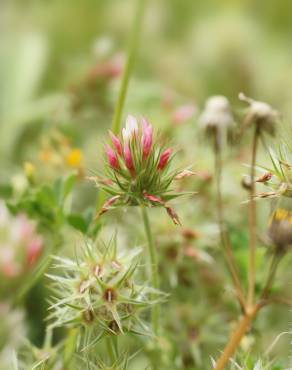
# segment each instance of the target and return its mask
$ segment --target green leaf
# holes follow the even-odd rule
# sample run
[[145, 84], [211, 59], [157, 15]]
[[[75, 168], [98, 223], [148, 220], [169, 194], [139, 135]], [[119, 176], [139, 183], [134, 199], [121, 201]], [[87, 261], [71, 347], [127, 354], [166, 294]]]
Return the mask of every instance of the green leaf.
[[6, 199], [12, 196], [12, 194], [13, 190], [11, 185], [7, 184], [0, 184], [0, 198]]
[[76, 174], [71, 174], [64, 180], [63, 189], [63, 193], [62, 195], [64, 201], [66, 198], [72, 190], [75, 184], [76, 180]]
[[55, 182], [53, 187], [54, 189], [55, 198], [58, 204], [60, 205], [62, 200], [63, 184], [63, 180], [62, 178], [58, 178]]
[[67, 220], [68, 222], [71, 226], [85, 234], [86, 234], [88, 227], [88, 225], [86, 221], [81, 215], [77, 214], [71, 214], [67, 216]]

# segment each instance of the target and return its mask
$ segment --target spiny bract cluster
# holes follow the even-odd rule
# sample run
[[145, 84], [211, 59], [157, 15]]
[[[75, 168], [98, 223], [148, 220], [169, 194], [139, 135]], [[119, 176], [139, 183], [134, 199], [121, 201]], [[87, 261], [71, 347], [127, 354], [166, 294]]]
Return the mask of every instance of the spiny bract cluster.
[[112, 241], [109, 245], [103, 245], [103, 251], [97, 246], [87, 242], [82, 259], [74, 261], [67, 259], [55, 257], [56, 262], [55, 267], [64, 271], [63, 276], [49, 275], [54, 282], [55, 300], [51, 306], [52, 313], [48, 319], [52, 319], [52, 327], [66, 326], [87, 329], [90, 334], [86, 336], [87, 340], [85, 346], [90, 345], [91, 340], [95, 343], [105, 335], [110, 334], [116, 335], [125, 332], [149, 334], [148, 330], [139, 316], [140, 312], [153, 304], [157, 303], [162, 297], [162, 293], [146, 286], [137, 284], [133, 281], [133, 276], [138, 266], [138, 256], [141, 250], [136, 248], [124, 254], [117, 254], [116, 242]]

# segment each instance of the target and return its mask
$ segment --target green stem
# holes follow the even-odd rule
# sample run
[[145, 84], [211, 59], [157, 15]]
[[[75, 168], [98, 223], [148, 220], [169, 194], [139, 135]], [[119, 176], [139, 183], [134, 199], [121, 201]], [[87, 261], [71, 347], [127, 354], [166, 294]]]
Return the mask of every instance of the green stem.
[[269, 270], [267, 277], [266, 282], [262, 291], [261, 295], [261, 299], [266, 299], [268, 296], [271, 288], [274, 281], [275, 276], [277, 271], [278, 266], [283, 256], [283, 254], [274, 253], [272, 258]]
[[228, 268], [230, 272], [234, 286], [236, 294], [240, 304], [243, 309], [245, 308], [245, 299], [242, 287], [240, 280], [238, 271], [232, 249], [228, 233], [227, 234], [224, 218], [224, 213], [222, 197], [221, 185], [222, 163], [221, 152], [221, 148], [219, 144], [217, 136], [215, 138], [214, 150], [215, 158], [215, 175], [216, 185], [217, 215], [219, 227], [221, 243], [223, 248], [224, 255], [227, 263]]
[[252, 150], [251, 171], [250, 178], [251, 184], [249, 200], [249, 254], [248, 277], [248, 306], [252, 306], [254, 298], [255, 279], [256, 261], [256, 206], [254, 198], [255, 192], [255, 167], [256, 161], [257, 147], [260, 130], [258, 125], [256, 125], [253, 138]]
[[[117, 135], [120, 131], [121, 122], [121, 118], [123, 110], [128, 89], [129, 82], [130, 78], [133, 68], [137, 50], [137, 47], [139, 40], [141, 32], [141, 27], [144, 13], [145, 5], [145, 0], [137, 0], [136, 12], [133, 21], [127, 54], [127, 58], [125, 67], [123, 73], [121, 83], [119, 89], [118, 98], [115, 106], [113, 118], [111, 128], [112, 132]], [[96, 209], [98, 213], [105, 201], [106, 195], [104, 191], [100, 189]]]
[[[141, 209], [144, 226], [147, 239], [148, 250], [150, 265], [151, 279], [153, 289], [159, 289], [158, 268], [158, 264], [157, 255], [154, 243], [147, 211], [144, 205], [141, 205]], [[159, 318], [160, 314], [159, 305], [155, 304], [152, 307], [151, 316], [152, 328], [154, 336], [158, 336], [159, 332]]]
[[137, 0], [137, 5], [136, 12], [134, 18], [130, 37], [128, 50], [127, 55], [127, 59], [123, 74], [118, 96], [117, 105], [116, 103], [112, 124], [112, 130], [114, 134], [118, 134], [120, 130], [121, 117], [125, 101], [129, 83], [130, 76], [132, 71], [136, 55], [137, 47], [139, 39], [141, 32], [141, 28], [144, 11], [145, 5], [145, 0]]
[[78, 331], [76, 328], [72, 328], [68, 331], [67, 335], [64, 348], [64, 360], [63, 358], [64, 369], [69, 369], [72, 361], [73, 356], [76, 350], [76, 346], [78, 337]]
[[114, 365], [116, 361], [116, 357], [114, 347], [112, 342], [112, 338], [111, 337], [107, 337], [106, 340], [106, 344], [107, 348], [110, 361], [111, 361], [110, 366], [112, 366]]

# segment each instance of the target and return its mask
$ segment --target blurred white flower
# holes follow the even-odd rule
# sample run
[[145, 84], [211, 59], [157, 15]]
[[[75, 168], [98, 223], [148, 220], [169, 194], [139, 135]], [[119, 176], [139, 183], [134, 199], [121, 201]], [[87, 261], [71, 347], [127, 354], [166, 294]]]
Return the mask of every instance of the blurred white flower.
[[226, 143], [228, 133], [234, 126], [234, 120], [231, 109], [230, 104], [227, 98], [224, 96], [217, 95], [219, 96], [212, 96], [206, 101], [204, 109], [202, 113], [199, 118], [199, 123], [200, 127], [204, 130], [207, 136], [213, 133], [216, 136], [218, 145], [222, 145]]
[[268, 104], [264, 102], [256, 101], [246, 96], [242, 93], [239, 94], [239, 100], [249, 103], [249, 108], [243, 122], [244, 127], [249, 126], [254, 123], [259, 126], [259, 128], [264, 130], [273, 135], [275, 131], [275, 125], [279, 117], [279, 113]]

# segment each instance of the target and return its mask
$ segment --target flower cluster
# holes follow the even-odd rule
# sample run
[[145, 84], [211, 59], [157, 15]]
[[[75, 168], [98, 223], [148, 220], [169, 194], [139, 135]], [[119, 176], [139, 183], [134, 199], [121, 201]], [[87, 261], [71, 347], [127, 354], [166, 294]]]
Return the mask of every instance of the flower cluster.
[[83, 330], [89, 329], [90, 338], [89, 342], [83, 342], [84, 347], [88, 346], [91, 341], [95, 343], [106, 335], [116, 335], [120, 333], [145, 331], [145, 327], [139, 316], [142, 310], [158, 302], [162, 298], [162, 293], [144, 285], [135, 284], [133, 278], [138, 266], [137, 257], [142, 249], [137, 248], [123, 254], [117, 253], [116, 242], [112, 241], [108, 246], [97, 246], [87, 241], [82, 259], [74, 261], [55, 256], [55, 267], [64, 272], [64, 276], [49, 276], [54, 281], [53, 288], [55, 295], [55, 301], [51, 306], [52, 313], [49, 318], [53, 319], [52, 327], [66, 326], [80, 328], [81, 340], [87, 336], [82, 336]]
[[170, 171], [170, 164], [174, 155], [172, 149], [161, 146], [153, 134], [153, 126], [143, 117], [139, 122], [134, 116], [128, 116], [126, 122], [126, 127], [123, 128], [121, 137], [117, 136], [110, 132], [111, 145], [105, 145], [105, 150], [108, 165], [105, 180], [98, 177], [89, 177], [95, 181], [97, 186], [112, 196], [103, 206], [100, 214], [105, 213], [111, 206], [126, 205], [134, 206], [142, 204], [148, 206], [163, 206], [176, 225], [180, 223], [177, 215], [167, 202], [172, 199], [178, 197], [182, 193], [176, 193], [170, 190], [173, 180], [189, 176], [193, 174], [191, 171], [185, 170], [180, 172], [175, 170]]
[[25, 215], [19, 215], [15, 217], [12, 217], [3, 203], [0, 203], [0, 276], [2, 281], [1, 286], [1, 292], [6, 290], [8, 286], [7, 281], [13, 281], [27, 273], [37, 261], [42, 251], [43, 245], [42, 238], [37, 234], [35, 224], [29, 220]]

